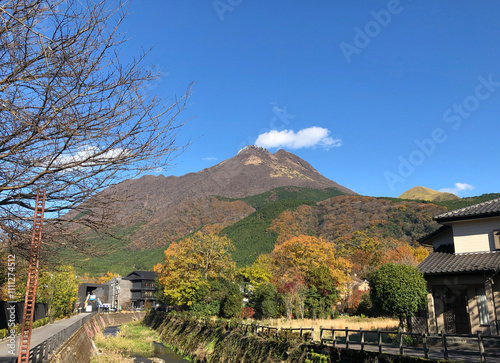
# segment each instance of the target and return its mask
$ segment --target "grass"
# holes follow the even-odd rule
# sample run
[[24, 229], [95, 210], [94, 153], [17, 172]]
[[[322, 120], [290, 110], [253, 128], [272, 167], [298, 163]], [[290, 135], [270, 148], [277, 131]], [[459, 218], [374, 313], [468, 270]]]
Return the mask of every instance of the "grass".
[[319, 340], [320, 327], [327, 328], [344, 329], [347, 327], [352, 330], [359, 330], [360, 328], [364, 330], [375, 330], [379, 328], [382, 330], [392, 330], [396, 331], [399, 324], [399, 320], [385, 317], [373, 318], [351, 316], [349, 317], [341, 317], [334, 319], [296, 319], [292, 320], [282, 319], [272, 319], [261, 321], [254, 321], [259, 325], [263, 325], [281, 328], [309, 328], [314, 327], [314, 340]]
[[132, 358], [129, 359], [127, 356], [138, 356], [147, 357], [153, 354], [154, 350], [153, 345], [153, 341], [160, 341], [159, 337], [156, 332], [138, 322], [134, 322], [123, 325], [115, 337], [111, 336], [104, 336], [102, 331], [95, 336], [94, 341], [100, 353], [92, 357], [91, 363], [134, 362]]

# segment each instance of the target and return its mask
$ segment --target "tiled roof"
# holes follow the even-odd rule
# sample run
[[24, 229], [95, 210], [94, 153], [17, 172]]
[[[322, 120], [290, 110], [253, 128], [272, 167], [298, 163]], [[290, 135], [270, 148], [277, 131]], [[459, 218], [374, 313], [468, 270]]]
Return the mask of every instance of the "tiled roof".
[[497, 273], [500, 269], [500, 251], [492, 251], [488, 252], [464, 253], [457, 254], [436, 252], [431, 253], [418, 267], [421, 272], [425, 275], [434, 275], [458, 273], [487, 272]]
[[140, 278], [146, 280], [153, 280], [155, 279], [157, 275], [156, 272], [150, 271], [133, 271], [125, 277], [123, 278], [127, 280], [128, 280]]
[[438, 229], [422, 237], [418, 240], [421, 244], [427, 245], [431, 245], [433, 244], [428, 242], [431, 238], [436, 236], [436, 235], [440, 234], [445, 231], [451, 229], [451, 227], [449, 226], [443, 225], [445, 226], [442, 226]]
[[500, 198], [495, 199], [478, 204], [440, 214], [434, 217], [437, 222], [441, 222], [457, 220], [466, 219], [486, 217], [492, 216], [496, 216], [500, 215]]

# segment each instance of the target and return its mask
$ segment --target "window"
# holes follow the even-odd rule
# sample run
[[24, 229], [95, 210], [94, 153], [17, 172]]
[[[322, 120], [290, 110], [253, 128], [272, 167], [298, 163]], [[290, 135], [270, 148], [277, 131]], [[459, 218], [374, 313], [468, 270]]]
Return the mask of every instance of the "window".
[[481, 326], [482, 325], [489, 325], [489, 317], [487, 299], [484, 288], [477, 288], [476, 291], [476, 296], [479, 313], [479, 318]]
[[493, 237], [494, 245], [496, 250], [500, 249], [500, 230], [494, 230], [493, 233]]

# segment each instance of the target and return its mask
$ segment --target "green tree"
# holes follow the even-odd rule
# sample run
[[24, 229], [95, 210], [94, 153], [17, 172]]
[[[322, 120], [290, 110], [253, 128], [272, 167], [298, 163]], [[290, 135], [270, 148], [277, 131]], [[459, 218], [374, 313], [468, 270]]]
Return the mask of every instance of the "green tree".
[[383, 313], [398, 317], [400, 321], [400, 327], [404, 327], [404, 321], [406, 317], [414, 316], [419, 309], [425, 305], [427, 294], [426, 282], [418, 268], [402, 264], [397, 264], [389, 263], [383, 265], [369, 276], [370, 285], [370, 298], [376, 308]]
[[333, 312], [332, 308], [339, 299], [340, 295], [335, 283], [331, 278], [328, 269], [324, 266], [316, 268], [310, 270], [307, 276], [307, 280], [309, 287], [307, 295], [306, 304], [308, 311], [307, 313], [308, 317], [315, 319], [318, 317], [323, 318], [328, 318]]
[[220, 311], [219, 315], [224, 318], [232, 318], [236, 317], [241, 314], [243, 307], [243, 295], [240, 289], [238, 284], [233, 283], [229, 283], [224, 297], [221, 303]]
[[78, 288], [78, 281], [76, 277], [76, 272], [72, 266], [60, 266], [52, 271], [45, 271], [40, 274], [39, 279], [39, 286], [37, 292], [37, 302], [48, 303], [48, 315], [51, 320], [65, 317], [71, 314], [77, 298]]
[[189, 311], [202, 316], [219, 316], [221, 308], [221, 303], [225, 296], [227, 283], [221, 279], [212, 280], [206, 281], [197, 288], [194, 293], [192, 299], [192, 303], [189, 307]]
[[278, 313], [278, 301], [277, 296], [278, 294], [275, 286], [270, 283], [266, 283], [258, 286], [253, 294], [250, 299], [250, 305], [255, 309], [255, 318], [272, 318], [277, 317]]
[[192, 303], [189, 307], [189, 311], [202, 316], [219, 316], [225, 318], [230, 318], [235, 317], [241, 314], [243, 306], [243, 295], [240, 290], [239, 285], [235, 283], [222, 278], [205, 280], [195, 291], [192, 298]]

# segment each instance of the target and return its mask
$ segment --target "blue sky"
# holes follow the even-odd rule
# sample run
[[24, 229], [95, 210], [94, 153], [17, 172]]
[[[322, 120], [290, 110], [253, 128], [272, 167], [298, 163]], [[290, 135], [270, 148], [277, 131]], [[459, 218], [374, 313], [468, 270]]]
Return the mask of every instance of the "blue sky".
[[500, 3], [494, 0], [474, 1], [470, 0], [316, 1], [211, 0], [207, 1], [179, 0], [134, 0], [130, 7], [130, 14], [122, 29], [130, 39], [123, 48], [126, 54], [139, 54], [142, 48], [155, 47], [144, 63], [159, 68], [165, 75], [152, 89], [160, 95], [181, 95], [191, 81], [196, 83], [185, 118], [194, 117], [183, 129], [180, 143], [192, 140], [192, 144], [176, 161], [176, 165], [162, 173], [177, 175], [198, 171], [235, 155], [243, 146], [256, 143], [274, 152], [282, 148], [302, 157], [325, 176], [363, 195], [396, 196], [419, 184], [433, 189], [454, 191], [461, 197], [500, 191], [498, 136], [500, 132]]

